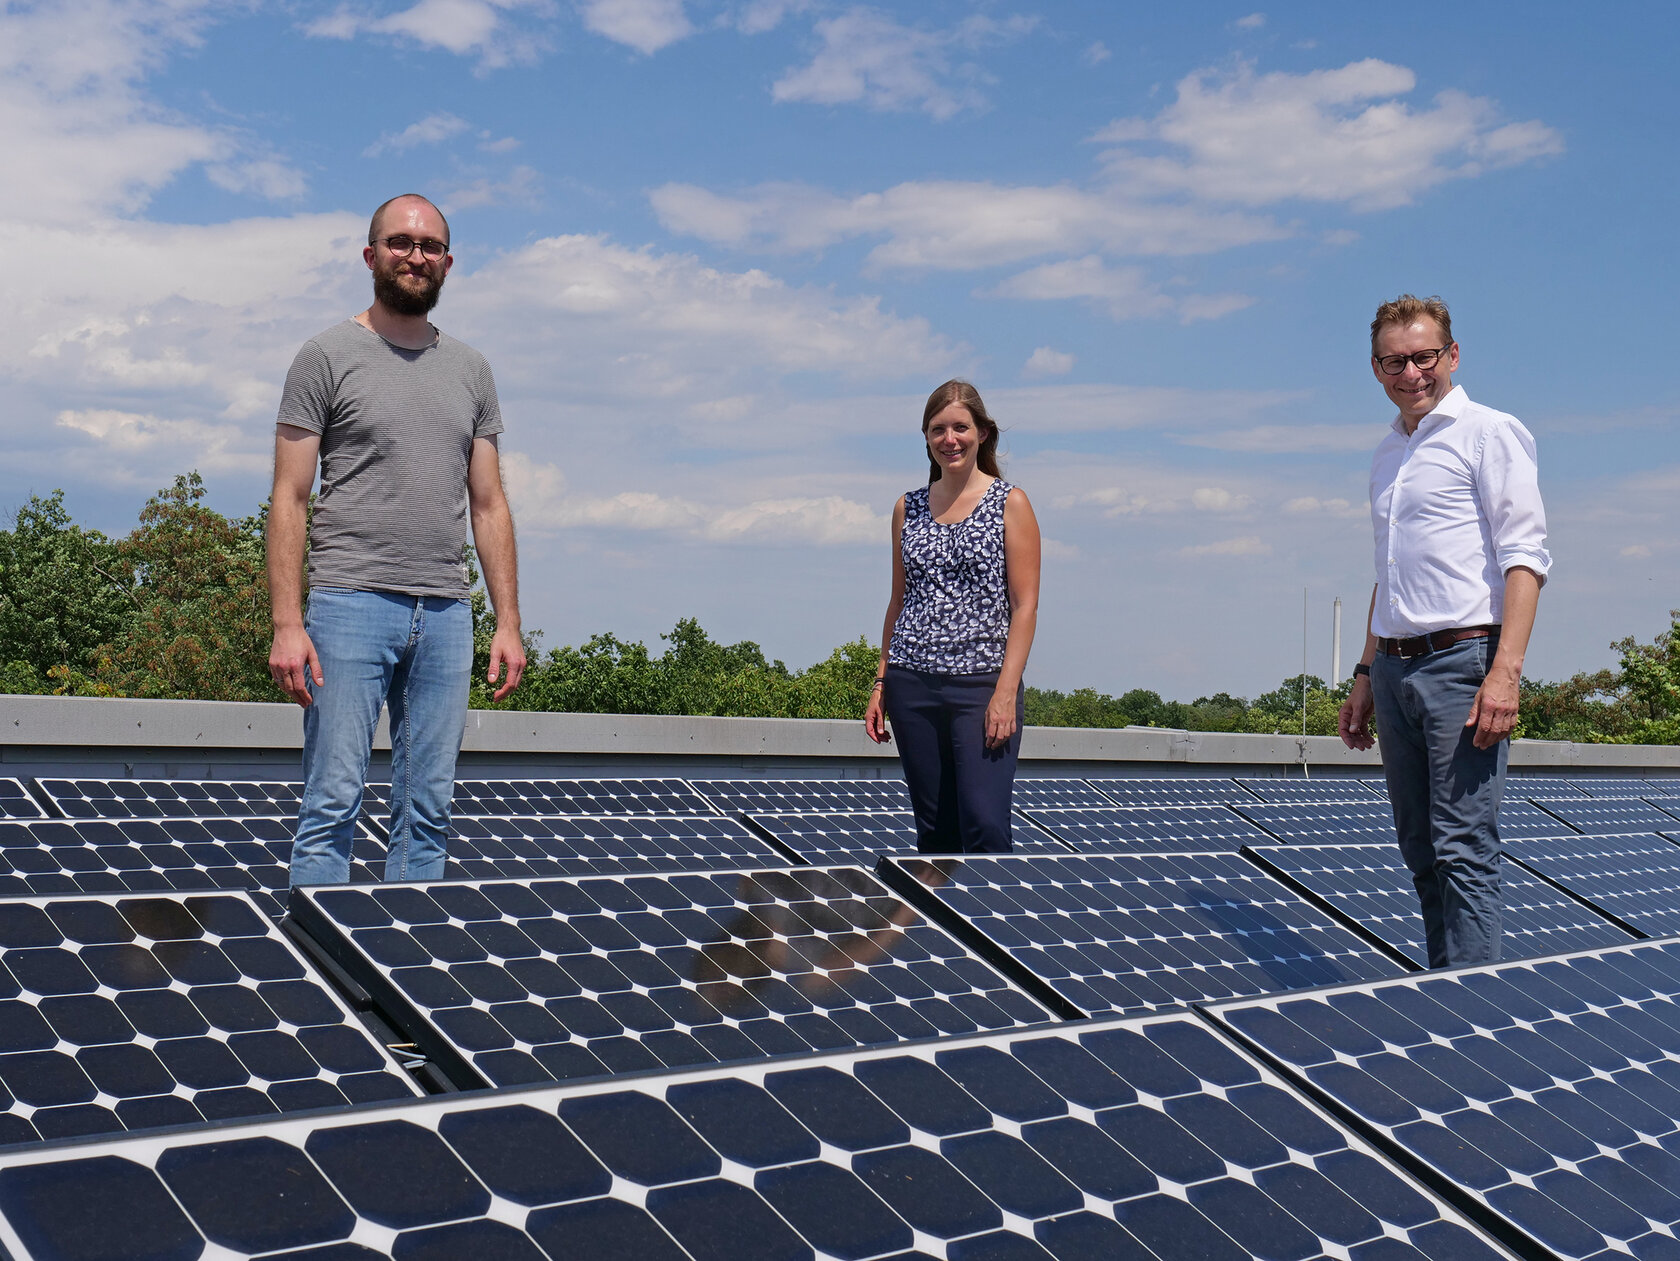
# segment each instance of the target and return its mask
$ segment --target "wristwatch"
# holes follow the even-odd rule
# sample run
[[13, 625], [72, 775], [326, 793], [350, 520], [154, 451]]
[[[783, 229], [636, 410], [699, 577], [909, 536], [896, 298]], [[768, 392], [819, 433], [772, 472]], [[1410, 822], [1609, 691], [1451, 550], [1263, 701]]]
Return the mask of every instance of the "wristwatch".
[[1369, 677], [1371, 673], [1371, 668], [1369, 664], [1363, 663], [1357, 663], [1353, 668], [1353, 675], [1356, 677], [1362, 676]]

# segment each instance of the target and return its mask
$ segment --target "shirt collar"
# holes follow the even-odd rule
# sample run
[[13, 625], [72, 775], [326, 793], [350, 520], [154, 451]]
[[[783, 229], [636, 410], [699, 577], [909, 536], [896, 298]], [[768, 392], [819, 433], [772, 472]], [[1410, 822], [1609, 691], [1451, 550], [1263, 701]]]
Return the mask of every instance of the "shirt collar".
[[[1460, 418], [1470, 401], [1462, 385], [1455, 385], [1446, 397], [1442, 399], [1438, 406], [1421, 419], [1415, 432], [1419, 434], [1432, 429], [1448, 421]], [[1404, 439], [1411, 437], [1406, 432], [1402, 417], [1397, 413], [1390, 428]]]

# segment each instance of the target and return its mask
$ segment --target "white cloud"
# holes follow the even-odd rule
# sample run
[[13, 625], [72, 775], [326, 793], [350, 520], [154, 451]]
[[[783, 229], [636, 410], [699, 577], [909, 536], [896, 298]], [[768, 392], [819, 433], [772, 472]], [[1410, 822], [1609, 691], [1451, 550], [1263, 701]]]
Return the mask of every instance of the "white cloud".
[[1116, 320], [1175, 314], [1185, 323], [1222, 316], [1251, 305], [1255, 299], [1238, 294], [1170, 296], [1153, 283], [1141, 267], [1110, 267], [1096, 254], [1043, 265], [1009, 277], [987, 292], [983, 296], [1036, 300], [1088, 299]]
[[497, 180], [486, 177], [447, 187], [439, 192], [439, 202], [447, 214], [461, 209], [486, 206], [522, 205], [535, 206], [540, 200], [542, 188], [541, 177], [533, 167], [520, 165], [513, 168], [505, 179]]
[[1189, 445], [1227, 451], [1270, 453], [1336, 453], [1373, 451], [1383, 432], [1375, 425], [1264, 425], [1250, 428], [1220, 430], [1181, 436], [1179, 440]]
[[1066, 375], [1074, 366], [1075, 356], [1070, 353], [1060, 352], [1048, 346], [1035, 348], [1023, 368], [1024, 375], [1031, 377], [1054, 376]]
[[1266, 23], [1266, 15], [1262, 12], [1254, 12], [1234, 21], [1232, 26], [1242, 30], [1253, 30], [1263, 28]]
[[1310, 515], [1319, 514], [1335, 516], [1355, 516], [1362, 515], [1363, 509], [1355, 508], [1347, 498], [1336, 498], [1323, 499], [1310, 496], [1290, 498], [1282, 506], [1282, 512], [1291, 515]]
[[[1416, 74], [1404, 67], [1369, 58], [1334, 70], [1257, 75], [1247, 62], [1230, 71], [1199, 70], [1180, 81], [1176, 101], [1153, 119], [1122, 119], [1099, 132], [1093, 139], [1122, 146], [1103, 155], [1108, 172], [1138, 192], [1258, 206], [1291, 200], [1346, 203], [1365, 210], [1409, 204], [1422, 191], [1448, 181], [1562, 152], [1563, 137], [1537, 120], [1502, 124], [1496, 102], [1450, 90], [1439, 93], [1428, 108], [1414, 110], [1401, 99], [1416, 89]], [[1156, 142], [1157, 151], [1143, 152], [1139, 142]]]
[[1638, 559], [1649, 558], [1652, 554], [1651, 547], [1640, 544], [1634, 544], [1622, 548], [1619, 554], [1624, 557]]
[[307, 182], [302, 172], [280, 159], [268, 158], [240, 162], [215, 164], [206, 168], [206, 174], [212, 183], [226, 191], [237, 194], [250, 195], [273, 201], [294, 200], [302, 197], [307, 190]]
[[832, 104], [862, 102], [877, 110], [920, 110], [940, 120], [987, 104], [981, 88], [991, 79], [976, 63], [952, 59], [952, 54], [971, 53], [984, 46], [1018, 39], [1034, 28], [1034, 19], [1014, 17], [1001, 21], [975, 15], [944, 31], [906, 26], [878, 10], [855, 7], [836, 17], [817, 21], [815, 30], [823, 45], [807, 66], [787, 71], [771, 88], [775, 101]]
[[1199, 511], [1221, 513], [1239, 512], [1249, 507], [1252, 502], [1249, 496], [1233, 492], [1223, 487], [1199, 487], [1191, 493], [1191, 504]]
[[79, 463], [97, 463], [111, 480], [147, 483], [179, 466], [182, 451], [191, 451], [191, 466], [206, 472], [261, 472], [269, 466], [268, 445], [245, 427], [235, 424], [216, 424], [194, 419], [173, 419], [108, 409], [67, 410], [57, 413], [55, 426], [82, 434], [88, 442], [74, 457]]
[[685, 11], [683, 0], [578, 0], [578, 10], [586, 28], [610, 40], [630, 47], [648, 56], [694, 33], [694, 28]]
[[815, 0], [746, 0], [746, 2], [725, 13], [720, 19], [721, 24], [732, 26], [743, 34], [750, 35], [762, 34], [774, 29], [788, 16], [806, 11], [813, 7]]
[[411, 124], [399, 132], [385, 134], [364, 150], [363, 156], [372, 157], [384, 152], [403, 152], [421, 145], [437, 144], [461, 134], [470, 129], [470, 124], [452, 113], [437, 112]]
[[1081, 55], [1081, 61], [1088, 66], [1095, 66], [1107, 61], [1112, 57], [1112, 53], [1100, 39], [1087, 46]]
[[1272, 547], [1256, 536], [1244, 536], [1201, 545], [1190, 546], [1178, 549], [1178, 554], [1185, 557], [1250, 557], [1271, 555]]
[[1199, 254], [1288, 236], [1289, 231], [1272, 222], [1243, 214], [1139, 203], [1066, 185], [1012, 187], [980, 182], [915, 182], [900, 184], [885, 191], [847, 198], [805, 185], [771, 183], [730, 198], [693, 185], [668, 184], [654, 190], [649, 200], [665, 228], [717, 244], [792, 252], [815, 251], [854, 237], [885, 234], [889, 239], [869, 252], [868, 265], [874, 269], [903, 268], [967, 269], [1005, 265], [1041, 255], [1100, 249], [1113, 254], [1146, 255]]
[[515, 29], [510, 16], [519, 9], [546, 10], [547, 0], [421, 0], [410, 7], [378, 17], [361, 7], [344, 4], [332, 12], [304, 23], [301, 29], [310, 37], [348, 40], [364, 34], [389, 37], [464, 56], [476, 56], [484, 67], [531, 62], [546, 48], [546, 42], [537, 32]]

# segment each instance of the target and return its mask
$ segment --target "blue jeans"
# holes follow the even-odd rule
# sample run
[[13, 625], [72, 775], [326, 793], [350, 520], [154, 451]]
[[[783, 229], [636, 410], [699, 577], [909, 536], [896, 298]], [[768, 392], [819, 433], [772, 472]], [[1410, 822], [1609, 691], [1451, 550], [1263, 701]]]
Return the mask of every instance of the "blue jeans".
[[386, 880], [428, 880], [443, 876], [456, 764], [466, 717], [473, 646], [472, 614], [467, 600], [318, 587], [309, 594], [304, 620], [326, 680], [320, 687], [309, 681], [313, 702], [304, 712], [303, 791], [290, 868], [291, 886], [344, 883], [375, 730], [382, 704], [389, 706], [392, 755], [390, 838], [384, 875]]
[[1402, 856], [1413, 876], [1421, 907], [1430, 967], [1444, 967], [1498, 961], [1502, 926], [1501, 849], [1496, 825], [1510, 744], [1503, 740], [1490, 749], [1477, 749], [1465, 722], [1497, 647], [1497, 636], [1462, 641], [1444, 650], [1408, 660], [1378, 653], [1371, 674], [1380, 748]]

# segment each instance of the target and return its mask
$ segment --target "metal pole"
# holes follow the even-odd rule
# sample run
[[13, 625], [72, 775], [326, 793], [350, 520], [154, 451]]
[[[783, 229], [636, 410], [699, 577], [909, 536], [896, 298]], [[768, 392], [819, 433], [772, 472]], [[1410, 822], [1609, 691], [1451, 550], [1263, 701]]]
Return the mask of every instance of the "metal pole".
[[1342, 601], [1338, 595], [1333, 602], [1333, 635], [1331, 676], [1329, 682], [1332, 687], [1338, 686], [1342, 680], [1341, 653], [1342, 643]]
[[1304, 739], [1307, 732], [1307, 681], [1309, 612], [1308, 589], [1303, 587], [1303, 650], [1301, 679], [1302, 733]]

